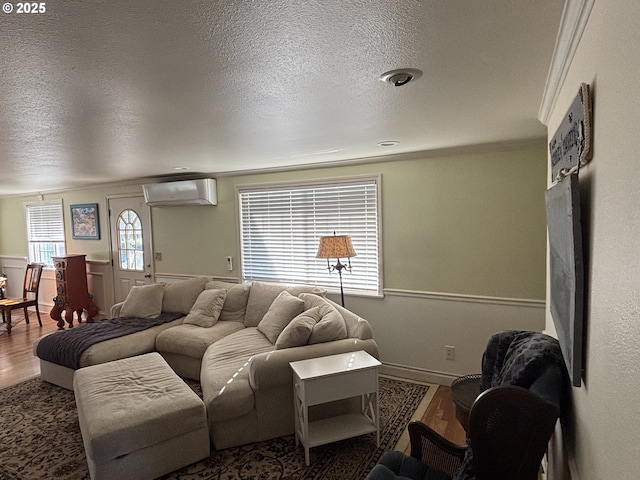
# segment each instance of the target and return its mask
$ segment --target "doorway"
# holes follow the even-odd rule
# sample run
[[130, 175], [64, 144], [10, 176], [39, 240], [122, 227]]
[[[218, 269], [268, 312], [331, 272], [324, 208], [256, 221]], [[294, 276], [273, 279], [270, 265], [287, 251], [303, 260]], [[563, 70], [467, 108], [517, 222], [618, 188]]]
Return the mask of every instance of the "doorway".
[[109, 222], [114, 288], [114, 303], [123, 302], [132, 287], [152, 283], [153, 269], [151, 242], [150, 208], [145, 204], [143, 196], [128, 196], [126, 197], [108, 197]]

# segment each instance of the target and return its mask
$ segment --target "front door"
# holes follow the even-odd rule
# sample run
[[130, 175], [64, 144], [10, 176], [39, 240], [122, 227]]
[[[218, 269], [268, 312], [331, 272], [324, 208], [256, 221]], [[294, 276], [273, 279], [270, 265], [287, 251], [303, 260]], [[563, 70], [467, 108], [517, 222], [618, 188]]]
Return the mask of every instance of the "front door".
[[130, 197], [116, 197], [108, 198], [109, 222], [111, 245], [111, 256], [113, 264], [114, 292], [114, 299], [116, 303], [123, 301], [127, 296], [132, 286], [148, 284], [152, 279], [151, 236], [150, 209], [144, 202], [144, 196], [132, 196]]

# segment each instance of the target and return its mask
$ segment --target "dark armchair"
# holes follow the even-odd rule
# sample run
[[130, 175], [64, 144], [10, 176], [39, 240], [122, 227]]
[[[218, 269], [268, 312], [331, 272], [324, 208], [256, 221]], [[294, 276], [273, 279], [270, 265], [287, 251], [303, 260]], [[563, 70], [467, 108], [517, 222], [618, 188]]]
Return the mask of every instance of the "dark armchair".
[[368, 476], [366, 480], [382, 480], [404, 478], [416, 480], [440, 480], [444, 479], [467, 480], [536, 480], [542, 458], [560, 413], [561, 394], [566, 376], [564, 364], [557, 339], [536, 332], [507, 331], [494, 334], [489, 341], [483, 357], [482, 372], [478, 396], [471, 407], [467, 436], [468, 444], [463, 446], [453, 444], [425, 425], [417, 421], [408, 425], [411, 442], [411, 455], [407, 456], [398, 451], [384, 454]]

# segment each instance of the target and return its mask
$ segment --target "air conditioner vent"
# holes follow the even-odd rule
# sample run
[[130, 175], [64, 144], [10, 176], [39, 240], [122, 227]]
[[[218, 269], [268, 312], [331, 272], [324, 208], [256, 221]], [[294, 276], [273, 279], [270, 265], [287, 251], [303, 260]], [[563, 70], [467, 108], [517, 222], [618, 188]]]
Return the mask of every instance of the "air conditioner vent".
[[176, 181], [143, 185], [143, 190], [146, 204], [150, 206], [174, 206], [197, 205], [217, 205], [216, 179], [197, 179], [193, 180]]

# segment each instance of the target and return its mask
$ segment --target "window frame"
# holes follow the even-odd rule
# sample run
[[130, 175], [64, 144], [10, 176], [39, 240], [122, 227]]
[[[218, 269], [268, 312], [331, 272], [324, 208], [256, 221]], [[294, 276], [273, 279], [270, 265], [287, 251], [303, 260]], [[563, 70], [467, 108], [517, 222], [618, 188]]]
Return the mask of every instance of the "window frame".
[[[29, 263], [43, 263], [45, 269], [50, 269], [54, 268], [53, 262], [49, 263], [45, 262], [42, 258], [43, 250], [39, 248], [37, 250], [40, 258], [37, 258], [35, 246], [38, 244], [50, 243], [54, 245], [54, 251], [48, 257], [63, 256], [66, 254], [66, 241], [64, 207], [62, 198], [54, 200], [47, 200], [27, 202], [24, 203], [24, 216], [28, 255], [27, 255]], [[32, 233], [32, 208], [42, 207], [47, 205], [59, 207], [61, 232], [61, 239], [43, 240], [34, 240]]]
[[[376, 250], [377, 289], [355, 288], [349, 285], [349, 271], [343, 271], [343, 285], [345, 293], [355, 296], [373, 297], [382, 298], [383, 294], [382, 225], [382, 203], [381, 199], [382, 179], [380, 174], [295, 181], [286, 181], [250, 184], [242, 184], [236, 185], [236, 216], [238, 237], [239, 267], [239, 281], [263, 281], [267, 282], [290, 283], [284, 280], [245, 277], [245, 263], [243, 243], [244, 239], [243, 232], [243, 222], [242, 193], [263, 191], [267, 192], [280, 190], [329, 187], [337, 185], [343, 185], [347, 186], [369, 182], [375, 184], [376, 228]], [[323, 288], [332, 293], [340, 293], [339, 276], [337, 270], [329, 273], [326, 266], [326, 259], [317, 259], [318, 262], [323, 262], [323, 266], [318, 265], [320, 269], [324, 268], [331, 277], [327, 283], [309, 282], [309, 283]], [[358, 255], [352, 259], [354, 271], [358, 268]], [[352, 235], [349, 231], [335, 231], [336, 235]], [[314, 259], [319, 242], [319, 236], [312, 252]], [[358, 245], [354, 242], [356, 253], [358, 253]], [[331, 260], [329, 264], [334, 265], [336, 260]], [[326, 236], [334, 233], [326, 231]], [[342, 259], [342, 263], [346, 263], [346, 259]]]

